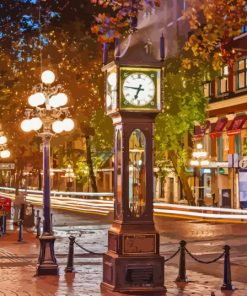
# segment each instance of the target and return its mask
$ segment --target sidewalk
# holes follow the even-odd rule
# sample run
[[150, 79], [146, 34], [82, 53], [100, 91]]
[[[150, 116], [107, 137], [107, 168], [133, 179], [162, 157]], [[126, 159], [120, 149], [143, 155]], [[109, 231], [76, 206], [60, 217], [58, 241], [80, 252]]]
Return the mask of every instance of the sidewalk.
[[[58, 238], [55, 245], [56, 256], [60, 267], [60, 276], [35, 276], [36, 265], [39, 251], [39, 241], [34, 233], [24, 231], [24, 243], [17, 242], [18, 238], [18, 233], [17, 228], [10, 230], [8, 226], [7, 234], [0, 238], [0, 295], [10, 296], [14, 295], [21, 296], [27, 295], [36, 296], [100, 296], [121, 295], [118, 293], [100, 293], [100, 283], [102, 279], [102, 258], [87, 254], [81, 254], [77, 251], [74, 260], [75, 273], [65, 273], [64, 271], [67, 261], [68, 240]], [[238, 288], [233, 292], [221, 292], [220, 288], [223, 282], [223, 278], [218, 278], [187, 270], [187, 277], [191, 280], [188, 284], [177, 286], [174, 281], [177, 276], [178, 271], [177, 266], [171, 265], [166, 265], [165, 270], [165, 284], [167, 291], [166, 295], [206, 296], [215, 295], [226, 295], [247, 296], [247, 290], [246, 283], [232, 282]]]

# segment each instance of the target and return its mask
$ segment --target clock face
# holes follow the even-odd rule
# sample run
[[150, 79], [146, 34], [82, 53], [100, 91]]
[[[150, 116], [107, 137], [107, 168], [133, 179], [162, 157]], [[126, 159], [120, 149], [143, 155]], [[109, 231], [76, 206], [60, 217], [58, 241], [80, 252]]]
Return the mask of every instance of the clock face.
[[144, 106], [149, 104], [153, 99], [155, 95], [155, 85], [153, 80], [148, 74], [140, 72], [136, 72], [128, 75], [123, 82], [122, 87], [122, 91], [126, 101], [135, 106]]

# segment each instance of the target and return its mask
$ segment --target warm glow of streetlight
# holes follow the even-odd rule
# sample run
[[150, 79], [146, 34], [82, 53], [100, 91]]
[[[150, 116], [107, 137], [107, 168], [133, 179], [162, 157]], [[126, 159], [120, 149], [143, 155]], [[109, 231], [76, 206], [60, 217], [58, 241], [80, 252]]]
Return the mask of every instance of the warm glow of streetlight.
[[31, 121], [28, 119], [26, 119], [22, 121], [21, 125], [21, 129], [25, 132], [30, 132], [32, 129]]
[[74, 121], [70, 118], [65, 118], [63, 121], [63, 129], [66, 131], [71, 131], [74, 127]]
[[50, 99], [49, 101], [49, 105], [54, 108], [55, 108], [66, 105], [68, 101], [68, 98], [66, 94], [64, 93], [58, 93], [57, 95], [53, 95]]
[[44, 104], [46, 99], [44, 94], [42, 92], [38, 92], [32, 95], [28, 98], [28, 102], [31, 106], [36, 107], [40, 105]]
[[43, 72], [41, 76], [41, 79], [43, 83], [48, 84], [52, 84], [55, 80], [55, 75], [52, 71], [48, 70], [47, 70]]
[[201, 143], [197, 143], [196, 148], [198, 149], [202, 149], [203, 147], [203, 145]]
[[4, 150], [0, 152], [0, 156], [3, 158], [8, 158], [10, 155], [10, 151], [8, 150]]
[[197, 160], [191, 160], [190, 163], [191, 166], [199, 166], [199, 161]]
[[202, 165], [200, 166], [208, 166], [209, 164], [209, 160], [201, 160], [200, 164]]
[[63, 132], [64, 129], [63, 122], [58, 120], [58, 121], [53, 122], [52, 125], [52, 129], [55, 133], [59, 133]]
[[66, 94], [64, 93], [59, 93], [57, 94], [57, 98], [59, 101], [59, 106], [63, 106], [67, 104], [68, 100], [68, 98]]
[[0, 145], [7, 143], [7, 138], [4, 136], [0, 136]]
[[32, 129], [36, 131], [40, 129], [41, 128], [43, 124], [42, 120], [38, 117], [33, 117], [31, 120], [30, 124], [32, 127]]

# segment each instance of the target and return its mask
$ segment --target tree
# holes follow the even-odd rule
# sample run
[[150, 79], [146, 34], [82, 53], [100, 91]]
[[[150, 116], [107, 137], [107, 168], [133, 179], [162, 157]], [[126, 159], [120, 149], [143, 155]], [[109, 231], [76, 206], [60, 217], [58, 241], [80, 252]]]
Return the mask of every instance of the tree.
[[124, 0], [118, 1], [110, 0], [106, 1], [98, 0], [90, 0], [96, 6], [102, 6], [102, 13], [99, 13], [95, 18], [96, 22], [91, 29], [93, 33], [97, 34], [99, 43], [113, 43], [115, 38], [130, 32], [130, 30], [134, 30], [137, 26], [137, 21], [138, 13], [143, 10], [147, 12], [151, 10], [155, 7], [160, 5], [160, 0]]
[[205, 108], [207, 104], [203, 94], [202, 79], [202, 69], [193, 67], [195, 68], [189, 70], [185, 70], [182, 65], [182, 59], [179, 57], [175, 58], [166, 59], [165, 68], [164, 90], [165, 98], [165, 111], [157, 116], [155, 127], [155, 145], [156, 149], [159, 153], [156, 154], [156, 162], [158, 163], [166, 159], [171, 161], [175, 170], [181, 181], [185, 194], [185, 196], [190, 204], [194, 204], [194, 198], [188, 183], [188, 176], [186, 172], [187, 161], [190, 156], [190, 152], [184, 143], [184, 138], [188, 133], [193, 134], [194, 122], [203, 122], [205, 115]]
[[[65, 91], [69, 96], [69, 105], [72, 116], [77, 121], [75, 132], [65, 138], [68, 141], [73, 141], [80, 133], [80, 126], [82, 122], [86, 123], [89, 131], [92, 116], [96, 116], [97, 110], [103, 108], [103, 76], [101, 70], [101, 46], [90, 34], [90, 23], [93, 17], [92, 13], [93, 7], [74, 0], [68, 1], [34, 1], [22, 0], [13, 2], [5, 1], [1, 4], [2, 12], [0, 16], [1, 29], [0, 36], [1, 41], [0, 70], [1, 79], [0, 92], [0, 112], [2, 116], [4, 129], [9, 135], [12, 148], [17, 154], [18, 146], [33, 153], [28, 147], [35, 137], [35, 142], [39, 141], [35, 134], [24, 134], [20, 129], [20, 124], [24, 116], [24, 111], [27, 106], [27, 98], [33, 92], [32, 87], [40, 82], [40, 74], [42, 69], [51, 68], [56, 74], [59, 83], [63, 84]], [[58, 138], [54, 138], [51, 145], [59, 147], [63, 141]]]
[[247, 25], [247, 17], [246, 0], [188, 0], [188, 8], [185, 10], [184, 15], [189, 22], [192, 33], [185, 45], [185, 50], [193, 52], [193, 60], [186, 59], [183, 66], [188, 67], [192, 64], [199, 66], [203, 63], [211, 62], [214, 69], [218, 69], [224, 63], [232, 64], [238, 54], [231, 46], [231, 42], [233, 38], [241, 34], [242, 27]]

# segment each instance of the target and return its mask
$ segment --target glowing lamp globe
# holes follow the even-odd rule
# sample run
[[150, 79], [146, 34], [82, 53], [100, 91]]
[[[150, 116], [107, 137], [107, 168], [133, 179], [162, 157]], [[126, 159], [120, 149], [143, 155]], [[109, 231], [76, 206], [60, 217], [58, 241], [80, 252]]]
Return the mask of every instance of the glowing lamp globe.
[[199, 161], [197, 160], [191, 160], [190, 163], [191, 166], [199, 166]]
[[63, 132], [64, 128], [63, 123], [62, 121], [56, 121], [52, 123], [52, 129], [55, 133], [59, 133]]
[[44, 104], [46, 99], [44, 94], [40, 92], [38, 92], [32, 95], [28, 98], [28, 102], [31, 106], [36, 107], [40, 105]]
[[31, 120], [27, 119], [26, 119], [22, 121], [21, 125], [21, 129], [25, 132], [29, 132], [33, 129], [32, 128]]
[[63, 106], [67, 104], [68, 100], [68, 98], [66, 94], [64, 93], [58, 93], [57, 96], [57, 98], [59, 102], [59, 106]]
[[1, 145], [7, 143], [7, 138], [4, 136], [0, 136], [0, 143]]
[[201, 160], [201, 166], [208, 166], [209, 164], [209, 160]]
[[4, 150], [0, 152], [0, 156], [3, 158], [8, 158], [10, 155], [10, 151], [8, 150]]
[[31, 119], [31, 123], [32, 129], [36, 131], [40, 129], [42, 127], [43, 123], [39, 117], [35, 117]]
[[202, 149], [203, 145], [201, 143], [197, 143], [196, 148], [198, 149]]
[[73, 120], [71, 118], [68, 118], [64, 119], [62, 123], [63, 123], [63, 129], [66, 131], [70, 131], [74, 128], [74, 124], [75, 125]]
[[48, 70], [47, 70], [43, 72], [41, 76], [41, 79], [43, 83], [48, 84], [52, 84], [55, 80], [55, 75], [52, 71]]
[[56, 108], [60, 106], [59, 99], [57, 95], [53, 95], [49, 100], [49, 105], [54, 108]]

